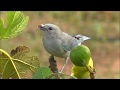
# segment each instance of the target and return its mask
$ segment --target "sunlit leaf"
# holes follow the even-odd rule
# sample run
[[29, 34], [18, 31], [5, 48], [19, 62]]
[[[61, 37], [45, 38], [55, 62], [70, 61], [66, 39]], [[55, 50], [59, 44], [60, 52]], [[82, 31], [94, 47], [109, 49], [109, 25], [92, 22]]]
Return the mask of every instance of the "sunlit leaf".
[[4, 23], [2, 19], [0, 17], [0, 40], [2, 37], [2, 32], [4, 29]]
[[7, 23], [7, 27], [2, 30], [1, 29], [1, 34], [0, 39], [11, 38], [12, 38], [22, 33], [23, 29], [24, 29], [28, 22], [29, 18], [28, 16], [25, 17], [22, 12], [18, 11], [9, 11], [8, 13], [7, 11], [6, 17]]
[[29, 56], [28, 53], [30, 51], [28, 47], [24, 46], [21, 46], [17, 47], [14, 51], [14, 48], [11, 52], [11, 56], [10, 56], [12, 60], [8, 59], [10, 58], [5, 55], [7, 54], [0, 54], [0, 74], [2, 74], [2, 78], [4, 79], [9, 78], [14, 78], [12, 79], [17, 78], [28, 78], [27, 75], [27, 71], [29, 71], [33, 74], [35, 73], [40, 66], [40, 64], [38, 58], [35, 56]]
[[14, 63], [13, 63], [12, 59], [8, 53], [1, 49], [0, 48], [0, 52], [2, 52], [2, 54], [0, 54], [0, 74], [1, 74], [3, 79], [7, 79], [11, 77], [13, 78], [17, 78], [15, 79], [20, 78], [17, 70]]

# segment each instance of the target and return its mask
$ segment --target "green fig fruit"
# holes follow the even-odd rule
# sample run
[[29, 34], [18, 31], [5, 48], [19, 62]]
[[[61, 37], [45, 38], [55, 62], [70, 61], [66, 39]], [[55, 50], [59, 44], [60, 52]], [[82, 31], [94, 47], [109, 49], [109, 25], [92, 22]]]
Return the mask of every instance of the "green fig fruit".
[[71, 73], [71, 77], [72, 76], [78, 79], [89, 79], [90, 77], [90, 71], [87, 67], [88, 67], [92, 68], [91, 69], [92, 72], [93, 70], [94, 66], [93, 68], [93, 63], [92, 58], [91, 57], [87, 66], [86, 68], [85, 66], [80, 67], [80, 66], [73, 65]]
[[71, 61], [74, 65], [82, 67], [83, 66], [87, 66], [89, 62], [91, 55], [91, 53], [88, 47], [84, 45], [79, 45], [81, 46], [77, 46], [72, 49], [70, 53], [70, 59]]

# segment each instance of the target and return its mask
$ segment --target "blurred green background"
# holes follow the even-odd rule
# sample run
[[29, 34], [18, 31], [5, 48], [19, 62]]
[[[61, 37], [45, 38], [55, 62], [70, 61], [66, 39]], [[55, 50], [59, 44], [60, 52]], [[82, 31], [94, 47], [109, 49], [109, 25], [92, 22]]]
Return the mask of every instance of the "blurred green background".
[[[10, 53], [11, 50], [16, 48], [17, 46], [21, 46], [23, 45], [29, 47], [31, 51], [30, 54], [33, 55], [37, 56], [39, 58], [41, 66], [49, 66], [48, 60], [48, 56], [49, 58], [50, 54], [46, 52], [43, 46], [42, 41], [42, 33], [37, 27], [38, 25], [48, 23], [52, 23], [60, 27], [62, 31], [73, 35], [78, 34], [87, 35], [85, 36], [91, 37], [91, 39], [87, 41], [86, 40], [83, 44], [89, 47], [91, 51], [94, 64], [94, 66], [96, 69], [96, 78], [101, 79], [107, 79], [111, 78], [115, 79], [120, 78], [120, 30], [120, 12], [118, 11], [21, 11], [23, 12], [25, 16], [29, 16], [29, 20], [28, 24], [24, 30], [23, 29], [23, 33], [16, 37], [12, 39], [5, 39], [0, 41], [0, 47], [9, 53]], [[69, 61], [65, 68], [63, 72], [69, 75], [70, 75], [72, 64], [70, 60]], [[58, 58], [54, 58], [57, 60], [58, 68], [61, 69], [64, 62], [64, 59]], [[1, 16], [4, 20], [6, 25], [5, 16], [6, 11], [2, 11], [1, 14]]]

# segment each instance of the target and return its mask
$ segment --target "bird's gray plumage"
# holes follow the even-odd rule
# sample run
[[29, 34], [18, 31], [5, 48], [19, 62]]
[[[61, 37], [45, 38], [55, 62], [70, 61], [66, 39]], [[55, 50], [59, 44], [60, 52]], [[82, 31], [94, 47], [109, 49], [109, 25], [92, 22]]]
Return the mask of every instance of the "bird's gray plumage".
[[79, 45], [85, 40], [86, 40], [91, 38], [78, 34], [80, 35], [77, 35], [73, 36], [61, 31], [61, 29], [57, 26], [53, 24], [40, 24], [42, 25], [38, 26], [43, 32], [44, 36], [43, 34], [43, 44], [46, 51], [52, 55], [57, 57], [64, 58], [65, 58], [65, 59], [69, 57], [70, 52], [72, 48]]

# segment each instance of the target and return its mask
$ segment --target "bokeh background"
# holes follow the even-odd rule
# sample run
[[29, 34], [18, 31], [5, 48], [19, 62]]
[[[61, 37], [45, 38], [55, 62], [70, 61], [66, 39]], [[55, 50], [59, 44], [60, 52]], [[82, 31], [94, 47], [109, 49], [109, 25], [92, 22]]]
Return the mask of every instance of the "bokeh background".
[[[79, 34], [85, 35], [92, 38], [89, 40], [84, 42], [83, 44], [89, 47], [91, 51], [94, 64], [94, 66], [96, 69], [96, 78], [101, 79], [116, 79], [120, 78], [120, 12], [118, 11], [21, 11], [23, 12], [25, 16], [29, 16], [29, 21], [26, 27], [23, 31], [23, 33], [16, 37], [11, 39], [5, 39], [0, 41], [0, 47], [9, 53], [13, 49], [14, 49], [18, 46], [26, 46], [30, 48], [30, 55], [34, 55], [38, 57], [40, 61], [40, 65], [43, 66], [49, 66], [48, 59], [50, 55], [50, 54], [46, 52], [43, 46], [42, 41], [42, 37], [43, 37], [42, 33], [37, 27], [38, 25], [47, 23], [51, 23], [56, 25], [60, 27], [62, 31], [63, 31], [72, 35]], [[70, 60], [69, 60], [63, 72], [69, 75], [70, 75], [71, 71], [72, 64]], [[64, 61], [64, 59], [59, 58], [55, 58], [57, 61], [58, 68], [61, 69], [63, 65]], [[1, 18], [3, 18], [6, 24], [5, 18], [5, 15], [6, 11], [2, 11], [1, 14]]]

